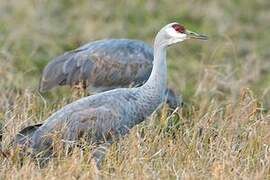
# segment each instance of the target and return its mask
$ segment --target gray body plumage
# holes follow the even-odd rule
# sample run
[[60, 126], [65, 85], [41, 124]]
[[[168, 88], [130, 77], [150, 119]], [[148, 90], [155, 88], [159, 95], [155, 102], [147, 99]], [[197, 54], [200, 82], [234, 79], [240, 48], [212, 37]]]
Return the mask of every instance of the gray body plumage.
[[39, 152], [47, 149], [52, 140], [50, 136], [46, 136], [51, 133], [61, 132], [60, 137], [68, 141], [77, 141], [83, 137], [89, 137], [91, 142], [94, 143], [109, 141], [112, 136], [118, 137], [126, 134], [129, 130], [131, 128], [142, 121], [153, 112], [162, 101], [163, 96], [157, 97], [159, 98], [150, 95], [146, 96], [142, 100], [142, 93], [140, 89], [127, 89], [123, 88], [109, 91], [99, 94], [83, 98], [68, 105], [59, 110], [48, 118], [41, 127], [39, 127], [33, 135], [31, 140], [32, 148]]

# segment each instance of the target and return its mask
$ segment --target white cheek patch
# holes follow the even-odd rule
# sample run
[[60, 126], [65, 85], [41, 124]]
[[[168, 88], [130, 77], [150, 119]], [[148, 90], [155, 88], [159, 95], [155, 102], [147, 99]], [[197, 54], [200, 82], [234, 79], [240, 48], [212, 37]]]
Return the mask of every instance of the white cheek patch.
[[177, 38], [184, 39], [186, 38], [186, 34], [182, 33], [176, 32], [174, 28], [167, 28], [166, 31], [169, 36]]

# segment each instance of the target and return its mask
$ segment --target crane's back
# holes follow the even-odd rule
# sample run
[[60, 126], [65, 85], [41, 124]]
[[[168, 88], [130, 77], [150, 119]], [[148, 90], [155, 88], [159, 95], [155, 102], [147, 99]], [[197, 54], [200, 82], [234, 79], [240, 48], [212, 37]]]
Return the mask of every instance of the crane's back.
[[44, 68], [40, 83], [40, 90], [45, 91], [59, 85], [75, 85], [83, 81], [85, 87], [91, 86], [94, 91], [102, 91], [119, 87], [126, 87], [133, 83], [134, 84], [142, 84], [149, 76], [151, 72], [153, 59], [153, 49], [143, 41], [126, 39], [109, 39], [107, 40], [102, 40], [89, 43], [79, 48], [61, 55], [49, 62], [47, 66]]

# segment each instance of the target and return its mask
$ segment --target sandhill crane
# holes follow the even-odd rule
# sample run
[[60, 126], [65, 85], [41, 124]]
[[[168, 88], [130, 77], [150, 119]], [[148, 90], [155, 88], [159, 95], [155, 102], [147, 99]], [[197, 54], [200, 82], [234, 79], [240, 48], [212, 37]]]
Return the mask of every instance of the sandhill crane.
[[[51, 148], [54, 141], [53, 135], [58, 134], [61, 139], [66, 142], [75, 142], [82, 138], [91, 143], [110, 144], [114, 140], [128, 133], [130, 129], [152, 114], [160, 105], [163, 101], [165, 96], [167, 74], [166, 57], [166, 48], [170, 45], [189, 39], [206, 39], [206, 36], [186, 30], [181, 24], [174, 22], [163, 27], [157, 34], [154, 41], [154, 55], [153, 68], [151, 74], [145, 84], [139, 87], [129, 88], [120, 88], [104, 92], [83, 98], [73, 102], [65, 106], [54, 113], [43, 123], [28, 127], [19, 132], [14, 143], [19, 143], [29, 142], [29, 146], [32, 150], [32, 155], [42, 154], [48, 158], [52, 152]], [[99, 163], [102, 156], [98, 151], [93, 154], [93, 158]]]
[[[39, 91], [44, 92], [57, 86], [66, 85], [74, 86], [78, 84], [85, 89], [92, 93], [96, 93], [121, 87], [138, 86], [142, 85], [149, 78], [153, 64], [153, 48], [143, 41], [128, 39], [107, 39], [105, 40], [99, 40], [84, 45], [74, 50], [65, 53], [51, 60], [44, 68], [39, 83]], [[171, 89], [166, 89], [167, 102], [170, 108], [174, 109], [181, 104], [182, 99]]]

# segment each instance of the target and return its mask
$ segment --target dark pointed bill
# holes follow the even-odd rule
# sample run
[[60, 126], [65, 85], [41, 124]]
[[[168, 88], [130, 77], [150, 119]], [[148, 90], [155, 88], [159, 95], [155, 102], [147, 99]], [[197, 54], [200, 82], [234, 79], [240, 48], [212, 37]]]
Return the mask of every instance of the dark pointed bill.
[[206, 35], [200, 34], [187, 30], [186, 31], [187, 37], [190, 39], [194, 39], [207, 40], [208, 38]]

